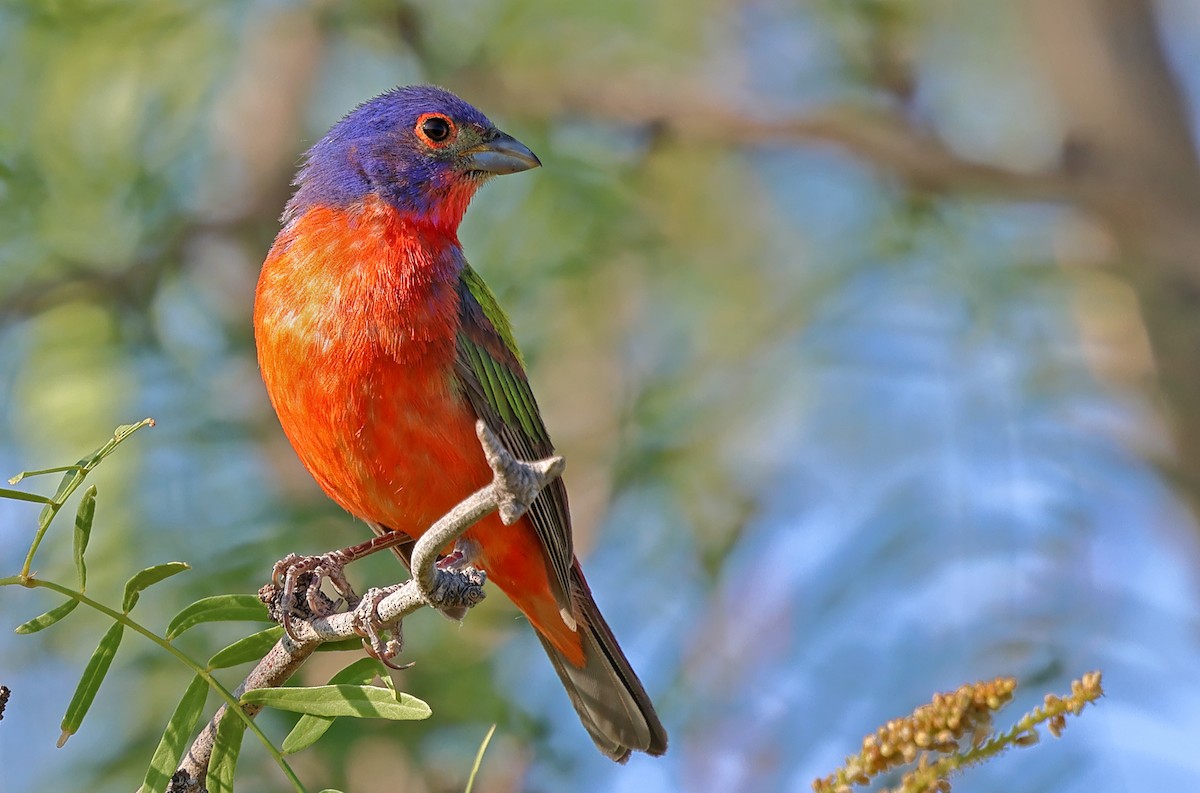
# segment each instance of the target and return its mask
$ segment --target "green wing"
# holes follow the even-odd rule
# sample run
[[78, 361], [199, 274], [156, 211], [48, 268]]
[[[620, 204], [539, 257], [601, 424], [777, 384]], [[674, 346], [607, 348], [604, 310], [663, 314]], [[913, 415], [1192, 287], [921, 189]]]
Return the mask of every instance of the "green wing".
[[[457, 339], [456, 374], [464, 393], [476, 413], [500, 439], [510, 453], [519, 459], [532, 461], [551, 456], [554, 450], [527, 379], [508, 319], [498, 305], [491, 291], [475, 271], [465, 264], [460, 277], [460, 328]], [[545, 488], [535, 501], [528, 514], [543, 546], [551, 581], [557, 583], [556, 597], [560, 606], [571, 612], [570, 594], [570, 571], [573, 561], [573, 547], [566, 491], [561, 479], [557, 479]]]

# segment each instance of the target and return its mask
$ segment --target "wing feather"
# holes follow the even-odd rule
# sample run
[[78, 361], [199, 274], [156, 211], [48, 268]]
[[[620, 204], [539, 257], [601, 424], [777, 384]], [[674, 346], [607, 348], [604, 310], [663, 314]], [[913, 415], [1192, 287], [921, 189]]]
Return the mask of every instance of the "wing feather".
[[[554, 450], [526, 376], [509, 324], [488, 287], [469, 266], [464, 266], [460, 279], [460, 330], [458, 335], [455, 371], [463, 392], [479, 418], [483, 420], [517, 459], [535, 461], [552, 455]], [[560, 478], [544, 489], [527, 513], [542, 544], [551, 581], [557, 585], [555, 595], [560, 607], [572, 613], [571, 572], [574, 555], [566, 490]]]

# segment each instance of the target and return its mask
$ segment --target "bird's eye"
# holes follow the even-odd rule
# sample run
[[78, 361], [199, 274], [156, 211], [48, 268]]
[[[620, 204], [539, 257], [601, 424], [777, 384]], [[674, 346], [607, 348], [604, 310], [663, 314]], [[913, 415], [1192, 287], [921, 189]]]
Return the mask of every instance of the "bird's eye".
[[455, 129], [453, 122], [444, 116], [437, 114], [426, 114], [419, 119], [415, 130], [418, 136], [428, 143], [435, 145], [447, 143], [454, 135]]

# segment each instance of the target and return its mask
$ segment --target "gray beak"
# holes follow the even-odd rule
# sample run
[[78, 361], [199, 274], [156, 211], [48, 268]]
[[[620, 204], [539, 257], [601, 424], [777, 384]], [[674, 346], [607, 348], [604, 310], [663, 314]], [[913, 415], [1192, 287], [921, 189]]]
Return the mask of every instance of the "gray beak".
[[466, 160], [468, 169], [498, 175], [515, 173], [539, 167], [542, 163], [530, 149], [509, 135], [499, 131], [494, 138], [467, 153]]

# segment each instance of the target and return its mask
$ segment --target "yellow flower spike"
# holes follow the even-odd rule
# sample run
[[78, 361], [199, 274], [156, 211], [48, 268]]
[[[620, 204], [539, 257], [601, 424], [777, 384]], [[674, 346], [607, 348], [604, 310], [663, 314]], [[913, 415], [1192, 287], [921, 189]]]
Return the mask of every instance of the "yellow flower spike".
[[935, 694], [928, 704], [917, 708], [909, 717], [889, 720], [885, 725], [863, 739], [861, 752], [828, 777], [814, 781], [812, 786], [815, 793], [850, 793], [852, 785], [866, 786], [876, 775], [903, 765], [915, 765], [914, 769], [903, 775], [901, 784], [893, 793], [950, 793], [950, 776], [965, 768], [992, 759], [1011, 747], [1033, 746], [1039, 742], [1038, 725], [1045, 723], [1055, 737], [1060, 736], [1066, 725], [1066, 715], [1078, 715], [1087, 704], [1103, 696], [1101, 672], [1090, 672], [1072, 683], [1069, 698], [1047, 693], [1043, 705], [1024, 715], [1006, 733], [993, 732], [992, 715], [1012, 701], [1017, 681], [1010, 677], [964, 685], [955, 691]]

